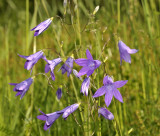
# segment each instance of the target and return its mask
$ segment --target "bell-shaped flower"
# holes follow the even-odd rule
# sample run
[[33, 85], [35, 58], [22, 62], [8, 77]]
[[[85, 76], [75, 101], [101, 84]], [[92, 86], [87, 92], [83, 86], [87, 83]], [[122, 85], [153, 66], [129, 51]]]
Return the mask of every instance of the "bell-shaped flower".
[[58, 100], [60, 100], [62, 96], [62, 87], [59, 87], [56, 93]]
[[82, 83], [81, 88], [81, 93], [85, 94], [87, 96], [88, 95], [88, 91], [90, 83], [90, 77], [87, 77], [87, 79], [86, 77]]
[[63, 75], [66, 71], [67, 73], [68, 78], [69, 77], [72, 71], [73, 65], [73, 61], [75, 60], [71, 57], [69, 57], [65, 62], [60, 69], [61, 71], [62, 69], [62, 73]]
[[65, 120], [66, 120], [68, 116], [76, 110], [78, 110], [76, 109], [80, 106], [79, 105], [78, 103], [71, 105], [65, 108], [64, 112], [62, 116]]
[[19, 56], [27, 60], [25, 63], [24, 68], [28, 70], [32, 68], [33, 68], [33, 67], [38, 61], [40, 59], [43, 57], [43, 52], [41, 51], [39, 51], [33, 54], [28, 56], [20, 55]]
[[50, 70], [51, 77], [53, 81], [55, 80], [55, 76], [53, 71], [56, 65], [57, 66], [60, 62], [61, 64], [62, 59], [61, 61], [61, 58], [59, 58], [51, 60], [47, 60], [45, 55], [43, 58], [47, 63], [45, 67], [45, 73], [48, 73]]
[[61, 116], [62, 113], [63, 115], [63, 112], [59, 111], [47, 114], [46, 114], [41, 111], [39, 111], [43, 114], [36, 117], [41, 120], [46, 121], [45, 125], [44, 126], [44, 130], [45, 130], [49, 129], [54, 122]]
[[98, 111], [99, 117], [101, 115], [105, 118], [109, 120], [113, 120], [114, 119], [114, 115], [109, 111], [105, 108], [101, 107], [98, 109]]
[[121, 41], [119, 41], [118, 44], [120, 55], [120, 64], [122, 64], [122, 59], [127, 62], [130, 63], [131, 63], [131, 58], [130, 54], [133, 54], [139, 51], [135, 49], [130, 49], [126, 44]]
[[124, 80], [113, 82], [112, 78], [108, 76], [106, 76], [105, 78], [104, 76], [103, 82], [104, 86], [103, 86], [97, 90], [93, 96], [94, 98], [97, 97], [101, 96], [105, 94], [105, 102], [107, 106], [107, 108], [110, 104], [113, 97], [113, 96], [118, 100], [123, 103], [123, 99], [120, 93], [117, 88], [119, 88], [125, 85], [128, 81], [129, 80]]
[[87, 74], [87, 76], [90, 76], [94, 71], [96, 69], [101, 65], [101, 61], [97, 60], [93, 60], [93, 58], [91, 54], [87, 48], [86, 53], [86, 55], [88, 59], [80, 58], [81, 59], [76, 59], [75, 62], [76, 63], [81, 66], [83, 66], [83, 68], [79, 71], [78, 76], [81, 76]]
[[30, 78], [26, 79], [27, 80], [20, 82], [22, 83], [8, 83], [11, 85], [16, 86], [13, 88], [14, 89], [12, 90], [17, 92], [16, 96], [21, 95], [20, 99], [22, 99], [23, 98], [25, 94], [28, 90], [33, 81], [33, 79], [31, 78]]
[[49, 27], [53, 19], [53, 17], [50, 18], [42, 22], [32, 29], [31, 30], [31, 31], [35, 31], [34, 36], [38, 36], [39, 35]]
[[79, 106], [80, 105], [76, 103], [76, 104], [71, 105], [67, 107], [60, 111], [58, 111], [48, 114], [46, 114], [41, 111], [39, 111], [43, 114], [36, 117], [41, 120], [46, 121], [44, 126], [44, 130], [45, 130], [49, 129], [54, 122], [63, 114], [63, 116], [62, 117], [66, 120], [68, 116], [76, 110]]

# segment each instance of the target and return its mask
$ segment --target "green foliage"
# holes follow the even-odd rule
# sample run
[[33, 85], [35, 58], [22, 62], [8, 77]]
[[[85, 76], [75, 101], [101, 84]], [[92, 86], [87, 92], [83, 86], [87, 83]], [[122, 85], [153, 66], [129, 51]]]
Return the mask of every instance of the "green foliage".
[[[90, 131], [85, 133], [88, 135], [108, 135], [135, 136], [151, 135], [158, 136], [160, 133], [160, 102], [159, 98], [160, 82], [160, 60], [160, 28], [159, 24], [160, 16], [160, 1], [156, 0], [119, 0], [115, 1], [111, 0], [97, 0], [93, 1], [77, 0], [78, 2], [70, 0], [66, 8], [66, 15], [63, 5], [63, 1], [49, 0], [36, 0], [32, 1], [10, 0], [1, 0], [0, 3], [0, 48], [0, 63], [1, 67], [0, 76], [0, 130], [0, 135], [15, 135], [26, 136], [31, 135], [35, 136], [54, 135], [58, 136], [69, 135], [74, 135], [79, 136], [84, 135], [84, 130], [82, 127], [82, 121], [83, 111], [85, 107], [85, 102], [89, 101], [92, 102], [89, 94], [88, 101], [80, 92], [81, 82], [73, 76], [69, 78], [65, 75], [61, 75], [61, 72], [57, 72], [60, 66], [56, 67], [55, 72], [56, 78], [55, 82], [51, 81], [53, 88], [50, 87], [46, 78], [42, 74], [34, 79], [34, 83], [22, 100], [16, 97], [12, 87], [7, 84], [11, 82], [20, 82], [30, 77], [30, 72], [24, 69], [24, 60], [20, 58], [17, 54], [29, 55], [36, 51], [46, 48], [53, 48], [45, 51], [47, 58], [52, 59], [61, 56], [65, 58], [69, 56], [73, 53], [76, 58], [81, 57], [85, 57], [85, 50], [88, 48], [95, 59], [100, 59], [103, 63], [97, 71], [93, 75], [92, 83], [97, 88], [102, 85], [104, 74], [113, 75], [115, 80], [130, 80], [120, 91], [124, 99], [124, 103], [121, 104], [115, 100], [108, 109], [116, 116], [113, 121], [106, 120], [102, 117], [98, 119], [98, 115], [93, 106], [88, 110], [93, 110], [92, 114], [87, 116], [90, 118], [84, 122]], [[55, 111], [60, 110], [69, 105], [77, 102], [75, 91], [78, 97], [84, 101], [83, 108], [77, 111], [65, 121], [61, 117], [51, 126], [50, 134], [43, 130], [44, 122], [37, 119], [36, 116], [40, 114], [39, 109], [46, 113], [50, 113]], [[117, 44], [118, 36], [131, 48], [139, 49], [138, 54], [132, 55], [132, 63], [128, 64], [123, 61], [120, 67], [120, 58]], [[33, 33], [30, 29], [51, 16], [55, 17], [51, 27], [42, 34], [37, 37], [33, 37]], [[45, 62], [39, 61], [33, 70], [33, 74], [44, 73]], [[61, 101], [56, 100], [56, 91], [60, 85], [63, 85], [63, 95]], [[101, 6], [99, 10], [93, 17], [92, 13], [97, 5]], [[97, 90], [92, 86], [88, 94], [93, 93]], [[102, 95], [99, 105], [104, 106], [104, 100]], [[78, 71], [81, 68], [74, 64], [74, 66]], [[56, 17], [56, 15], [60, 16], [62, 20]]]

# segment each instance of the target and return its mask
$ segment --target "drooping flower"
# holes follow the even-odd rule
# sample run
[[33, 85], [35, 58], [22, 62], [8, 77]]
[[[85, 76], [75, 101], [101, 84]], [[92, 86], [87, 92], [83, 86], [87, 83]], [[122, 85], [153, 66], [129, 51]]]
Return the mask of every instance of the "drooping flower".
[[102, 107], [98, 109], [98, 111], [99, 117], [101, 115], [105, 118], [109, 120], [113, 120], [114, 119], [114, 115], [109, 111], [105, 108]]
[[82, 83], [81, 88], [81, 93], [85, 94], [87, 97], [88, 93], [88, 89], [90, 84], [90, 77], [87, 77], [87, 79], [86, 77]]
[[53, 81], [55, 80], [55, 76], [53, 71], [55, 67], [56, 66], [62, 61], [61, 58], [59, 58], [51, 60], [47, 60], [45, 55], [43, 58], [47, 63], [45, 67], [45, 73], [48, 73], [50, 70], [51, 77]]
[[51, 23], [53, 19], [53, 17], [50, 18], [42, 22], [32, 29], [31, 30], [31, 31], [35, 31], [34, 36], [38, 36], [39, 35], [48, 28]]
[[118, 44], [120, 55], [120, 64], [122, 64], [122, 59], [127, 62], [130, 63], [131, 63], [131, 58], [130, 54], [133, 54], [139, 51], [135, 49], [130, 49], [126, 44], [121, 41], [119, 41]]
[[66, 71], [67, 73], [68, 78], [69, 77], [72, 71], [73, 65], [73, 61], [75, 60], [71, 57], [69, 57], [65, 62], [60, 69], [61, 71], [62, 69], [62, 73], [63, 75]]
[[64, 114], [62, 113], [64, 112], [58, 111], [52, 113], [46, 114], [39, 110], [39, 111], [43, 114], [36, 117], [41, 120], [46, 121], [46, 122], [44, 126], [44, 130], [45, 130], [49, 129], [54, 122], [62, 115], [60, 114]]
[[16, 86], [13, 88], [14, 89], [12, 90], [17, 92], [16, 96], [21, 95], [20, 99], [22, 99], [23, 98], [25, 94], [28, 90], [33, 81], [33, 79], [31, 78], [30, 78], [26, 79], [27, 80], [20, 82], [22, 83], [8, 83], [11, 85]]
[[65, 108], [65, 110], [62, 116], [65, 120], [66, 120], [68, 116], [76, 110], [78, 110], [76, 109], [80, 106], [79, 105], [78, 103], [71, 105]]
[[41, 120], [46, 121], [44, 126], [44, 130], [45, 130], [49, 129], [54, 122], [63, 114], [63, 116], [62, 117], [66, 120], [68, 116], [76, 110], [79, 106], [80, 105], [76, 103], [76, 104], [71, 105], [67, 107], [60, 111], [58, 111], [48, 114], [46, 114], [41, 111], [39, 111], [43, 114], [36, 117]]
[[113, 96], [118, 100], [123, 103], [123, 99], [120, 93], [117, 88], [119, 88], [125, 85], [128, 81], [129, 80], [124, 80], [113, 82], [112, 78], [108, 76], [106, 76], [105, 78], [104, 76], [103, 82], [104, 86], [103, 86], [97, 90], [93, 96], [94, 98], [97, 97], [101, 96], [105, 94], [105, 102], [107, 106], [107, 108], [110, 104], [113, 97]]
[[75, 62], [76, 63], [81, 66], [83, 66], [83, 68], [79, 71], [78, 76], [81, 76], [87, 74], [87, 76], [90, 76], [94, 71], [96, 69], [101, 65], [101, 61], [97, 60], [93, 60], [93, 58], [91, 54], [87, 48], [86, 53], [86, 55], [88, 59], [80, 58], [81, 59], [76, 59]]
[[60, 100], [62, 96], [62, 87], [59, 87], [56, 93], [58, 100]]
[[33, 67], [38, 61], [40, 59], [43, 57], [43, 52], [41, 51], [39, 51], [33, 54], [28, 56], [20, 55], [19, 56], [27, 60], [25, 63], [24, 68], [28, 70], [32, 68], [33, 68]]

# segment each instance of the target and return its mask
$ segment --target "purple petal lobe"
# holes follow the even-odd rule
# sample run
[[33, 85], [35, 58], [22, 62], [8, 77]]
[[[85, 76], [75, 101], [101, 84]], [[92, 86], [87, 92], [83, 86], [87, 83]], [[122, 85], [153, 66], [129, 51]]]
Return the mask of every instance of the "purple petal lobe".
[[18, 57], [19, 56], [22, 58], [27, 59], [28, 57], [29, 56], [19, 55], [18, 53]]
[[94, 71], [95, 70], [90, 70], [87, 72], [87, 76], [90, 76]]
[[114, 84], [115, 88], [119, 88], [125, 85], [128, 81], [129, 80], [120, 80], [122, 81], [118, 81], [114, 82]]
[[11, 85], [15, 86], [19, 83], [8, 83]]
[[105, 76], [103, 80], [103, 84], [105, 85], [113, 83], [113, 79], [111, 77], [107, 76]]
[[48, 73], [50, 70], [50, 68], [48, 64], [46, 64], [45, 67], [45, 73]]
[[107, 106], [107, 108], [110, 104], [113, 97], [113, 91], [111, 90], [107, 90], [105, 96], [105, 102]]
[[81, 92], [87, 96], [88, 94], [88, 90], [90, 83], [90, 78], [88, 76], [87, 79], [86, 77], [82, 83], [81, 88]]
[[123, 99], [120, 93], [117, 89], [114, 89], [113, 94], [116, 99], [123, 103]]
[[106, 92], [106, 88], [107, 87], [103, 86], [102, 87], [98, 89], [92, 97], [95, 97], [93, 98], [98, 97], [104, 95]]
[[80, 76], [85, 75], [89, 70], [89, 68], [88, 67], [84, 67], [79, 71], [78, 76]]
[[88, 59], [87, 59], [79, 58], [81, 59], [76, 59], [75, 62], [76, 63], [81, 66], [85, 66], [84, 67], [88, 65]]
[[55, 81], [55, 76], [53, 72], [52, 71], [50, 72], [52, 80]]
[[99, 108], [98, 111], [99, 115], [101, 115], [105, 118], [109, 120], [113, 120], [114, 119], [114, 115], [109, 111], [105, 108], [101, 108], [103, 107]]
[[47, 117], [48, 116], [43, 115], [40, 115], [36, 117], [41, 120], [46, 121]]
[[101, 65], [101, 61], [97, 60], [94, 60], [95, 64], [95, 69], [96, 69]]
[[128, 50], [129, 55], [130, 54], [133, 54], [138, 52], [139, 51], [135, 49], [132, 49]]
[[79, 108], [79, 103], [78, 105], [77, 103], [72, 105], [67, 109], [66, 109], [62, 116], [64, 119], [67, 119], [68, 116], [76, 110], [77, 110], [78, 106]]
[[23, 93], [21, 92], [17, 92], [17, 94], [15, 96], [21, 95]]
[[93, 60], [93, 58], [89, 50], [87, 48], [86, 53], [87, 58]]

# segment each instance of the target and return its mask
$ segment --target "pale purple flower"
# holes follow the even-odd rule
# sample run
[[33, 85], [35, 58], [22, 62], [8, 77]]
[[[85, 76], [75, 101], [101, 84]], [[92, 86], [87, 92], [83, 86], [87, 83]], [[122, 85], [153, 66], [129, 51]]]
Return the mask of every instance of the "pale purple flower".
[[61, 58], [59, 58], [51, 60], [47, 60], [45, 55], [43, 58], [47, 63], [45, 67], [45, 73], [48, 73], [50, 70], [51, 77], [53, 81], [55, 80], [55, 76], [53, 71], [55, 67], [56, 66], [62, 61]]
[[59, 88], [58, 89], [56, 93], [58, 100], [60, 100], [62, 96], [62, 88], [61, 87]]
[[88, 59], [80, 58], [81, 59], [76, 59], [75, 62], [76, 63], [81, 66], [83, 66], [83, 68], [79, 71], [78, 76], [81, 76], [87, 74], [87, 76], [90, 76], [94, 71], [96, 69], [101, 65], [101, 61], [97, 60], [93, 60], [93, 58], [91, 54], [87, 48], [86, 53], [86, 55]]
[[81, 93], [85, 94], [87, 97], [88, 93], [88, 89], [90, 84], [90, 77], [87, 77], [87, 79], [86, 77], [82, 83], [81, 88]]
[[33, 79], [31, 78], [30, 78], [26, 79], [27, 80], [20, 82], [22, 83], [8, 83], [11, 85], [16, 86], [13, 88], [14, 89], [12, 90], [17, 92], [16, 96], [21, 95], [20, 99], [22, 99], [25, 94], [28, 90], [33, 81]]
[[123, 103], [123, 99], [120, 93], [117, 89], [118, 88], [119, 88], [125, 85], [128, 81], [129, 80], [124, 80], [113, 82], [112, 78], [108, 76], [106, 76], [105, 78], [104, 76], [103, 82], [104, 86], [103, 86], [97, 90], [93, 96], [93, 97], [97, 97], [101, 96], [105, 94], [105, 102], [107, 106], [107, 108], [110, 104], [113, 97], [113, 96], [118, 100]]
[[129, 63], [131, 63], [131, 58], [130, 54], [133, 54], [139, 51], [135, 49], [131, 49], [127, 46], [126, 45], [126, 44], [121, 41], [119, 41], [118, 44], [120, 55], [120, 64], [122, 64], [122, 59], [125, 61]]
[[36, 117], [41, 120], [46, 121], [46, 122], [44, 126], [44, 130], [45, 130], [49, 129], [54, 122], [61, 116], [62, 113], [63, 115], [63, 111], [57, 111], [52, 113], [46, 114], [39, 110], [39, 111], [43, 114]]
[[80, 106], [79, 105], [78, 103], [71, 105], [65, 108], [65, 110], [62, 116], [65, 120], [66, 120], [68, 116], [76, 110], [78, 110], [76, 109]]
[[33, 67], [38, 61], [40, 59], [43, 57], [43, 52], [41, 51], [39, 51], [33, 54], [28, 56], [20, 55], [19, 56], [27, 60], [25, 63], [24, 68], [28, 70], [32, 68], [33, 68]]
[[39, 111], [43, 114], [36, 117], [41, 120], [46, 121], [44, 126], [44, 130], [45, 130], [49, 129], [54, 122], [63, 114], [63, 116], [62, 117], [66, 120], [68, 116], [76, 110], [79, 106], [80, 105], [76, 103], [76, 104], [71, 105], [67, 107], [60, 111], [57, 111], [52, 113], [46, 114], [41, 111]]
[[42, 22], [32, 29], [31, 30], [31, 31], [35, 31], [34, 36], [38, 36], [39, 35], [48, 28], [51, 23], [53, 19], [53, 17], [50, 18]]
[[62, 73], [63, 75], [66, 71], [67, 73], [68, 78], [69, 77], [72, 71], [73, 65], [73, 61], [75, 60], [71, 57], [69, 57], [65, 62], [60, 69], [61, 71], [62, 69]]
[[98, 109], [98, 111], [99, 117], [101, 115], [105, 118], [109, 120], [113, 120], [114, 119], [114, 115], [109, 111], [105, 108], [102, 107]]

